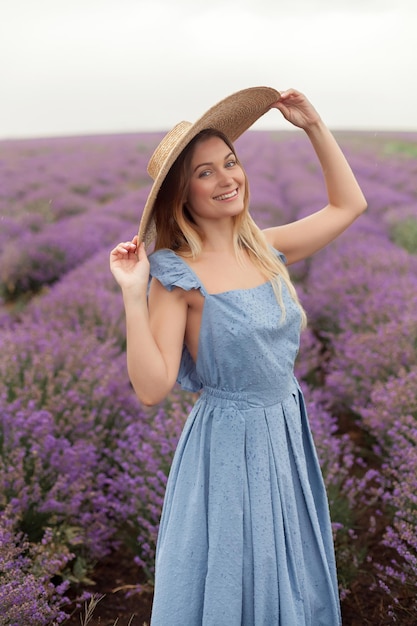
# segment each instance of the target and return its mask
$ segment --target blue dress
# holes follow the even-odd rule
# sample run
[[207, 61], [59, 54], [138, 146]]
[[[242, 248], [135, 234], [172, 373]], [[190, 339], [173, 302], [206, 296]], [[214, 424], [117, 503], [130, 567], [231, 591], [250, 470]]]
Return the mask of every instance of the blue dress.
[[307, 418], [303, 397], [293, 373], [293, 367], [299, 344], [300, 313], [283, 284], [286, 319], [281, 323], [281, 311], [270, 282], [252, 288], [209, 294], [186, 262], [170, 250], [164, 249], [150, 255], [151, 273], [168, 290], [179, 287], [185, 290], [197, 289], [205, 297], [196, 365], [184, 345], [178, 381], [183, 388], [201, 393], [184, 427], [173, 461], [167, 486], [157, 545], [155, 590], [151, 626], [339, 626], [341, 622], [333, 542], [326, 494]]

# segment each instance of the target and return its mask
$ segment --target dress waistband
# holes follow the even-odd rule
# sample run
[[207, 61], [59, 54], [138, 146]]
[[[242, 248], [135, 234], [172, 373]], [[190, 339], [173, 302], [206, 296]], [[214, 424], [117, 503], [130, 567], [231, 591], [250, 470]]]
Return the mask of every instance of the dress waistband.
[[281, 403], [292, 394], [298, 395], [299, 388], [296, 379], [292, 377], [284, 387], [284, 385], [278, 389], [274, 388], [270, 388], [261, 390], [241, 391], [233, 391], [207, 386], [203, 387], [200, 398], [208, 403], [223, 406], [229, 406], [234, 405], [242, 409], [246, 408], [261, 407], [265, 407]]

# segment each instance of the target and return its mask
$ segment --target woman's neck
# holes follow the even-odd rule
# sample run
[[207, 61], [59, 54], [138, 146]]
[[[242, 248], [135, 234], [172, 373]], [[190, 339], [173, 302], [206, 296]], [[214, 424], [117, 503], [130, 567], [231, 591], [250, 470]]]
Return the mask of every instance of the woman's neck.
[[234, 252], [233, 231], [233, 224], [223, 225], [219, 228], [217, 224], [209, 228], [204, 228], [204, 235], [202, 241], [202, 253], [208, 253], [212, 252], [216, 253], [225, 252], [230, 253]]

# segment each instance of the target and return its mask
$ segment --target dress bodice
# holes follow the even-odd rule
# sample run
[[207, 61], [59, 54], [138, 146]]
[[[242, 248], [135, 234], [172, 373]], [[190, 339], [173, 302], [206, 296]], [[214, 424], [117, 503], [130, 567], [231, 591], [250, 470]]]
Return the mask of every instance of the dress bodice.
[[[179, 287], [185, 290], [198, 289], [204, 298], [204, 303], [200, 331], [197, 362], [195, 364], [185, 344], [183, 350], [178, 381], [185, 390], [197, 391], [204, 386], [244, 394], [255, 401], [259, 398], [264, 402], [270, 397], [274, 402], [281, 387], [285, 390], [293, 376], [293, 366], [298, 351], [301, 315], [299, 309], [282, 281], [282, 293], [285, 310], [284, 319], [272, 286], [269, 281], [253, 288], [231, 290], [214, 294], [208, 294], [198, 277], [184, 260], [169, 249], [161, 249], [150, 256], [151, 274], [168, 290]], [[283, 260], [283, 255], [276, 252]]]

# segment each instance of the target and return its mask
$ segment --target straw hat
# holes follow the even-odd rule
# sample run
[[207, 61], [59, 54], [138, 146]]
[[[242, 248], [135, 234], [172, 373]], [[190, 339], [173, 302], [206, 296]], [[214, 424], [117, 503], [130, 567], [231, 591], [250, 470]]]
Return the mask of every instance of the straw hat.
[[154, 182], [144, 207], [138, 233], [139, 241], [144, 241], [146, 246], [152, 242], [156, 235], [154, 222], [152, 214], [155, 201], [162, 184], [173, 164], [183, 150], [200, 131], [211, 128], [221, 131], [233, 142], [259, 118], [269, 110], [272, 104], [278, 100], [280, 96], [279, 92], [269, 87], [253, 87], [234, 93], [216, 104], [194, 123], [183, 121], [179, 123], [163, 138], [150, 159], [147, 170]]

